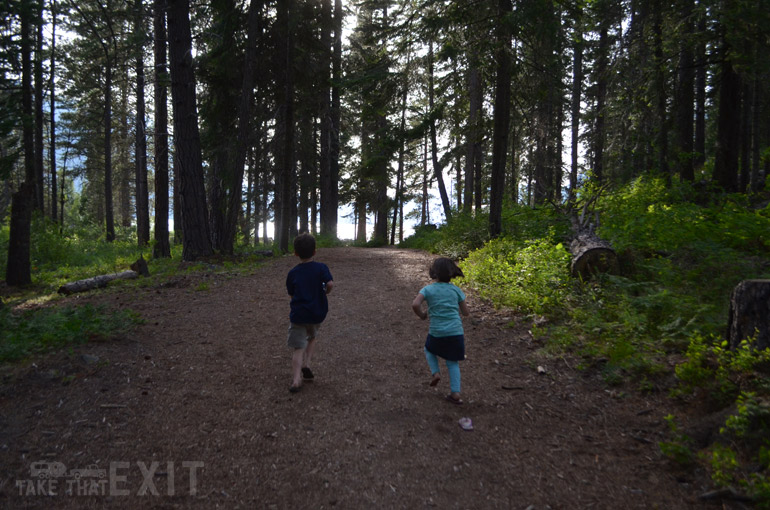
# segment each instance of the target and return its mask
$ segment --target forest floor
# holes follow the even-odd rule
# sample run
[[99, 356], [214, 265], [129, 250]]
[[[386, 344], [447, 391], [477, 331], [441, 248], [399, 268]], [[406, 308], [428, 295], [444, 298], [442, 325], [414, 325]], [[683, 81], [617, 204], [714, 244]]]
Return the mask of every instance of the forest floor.
[[[546, 358], [539, 352], [542, 342], [531, 337], [528, 324], [467, 294], [472, 316], [465, 319], [467, 360], [461, 363], [464, 405], [447, 403], [448, 375], [433, 389], [422, 349], [428, 325], [412, 314], [411, 301], [428, 279], [429, 253], [401, 249], [321, 248], [315, 259], [329, 265], [335, 281], [328, 316], [320, 332], [313, 367], [315, 378], [295, 394], [290, 393], [290, 351], [286, 344], [289, 302], [284, 279], [297, 257], [276, 257], [247, 274], [183, 272], [161, 283], [134, 288], [122, 286], [66, 298], [67, 303], [98, 303], [137, 311], [146, 321], [129, 335], [42, 356], [23, 365], [3, 368], [0, 390], [0, 506], [8, 508], [365, 508], [642, 509], [723, 508], [724, 502], [703, 502], [698, 496], [711, 489], [705, 473], [678, 471], [660, 452], [657, 442], [669, 439], [664, 418], [672, 405], [663, 392], [645, 393], [606, 386], [595, 371], [579, 371], [569, 358]], [[31, 472], [40, 460], [59, 477], [37, 480]], [[470, 417], [475, 429], [466, 432], [457, 422]]]

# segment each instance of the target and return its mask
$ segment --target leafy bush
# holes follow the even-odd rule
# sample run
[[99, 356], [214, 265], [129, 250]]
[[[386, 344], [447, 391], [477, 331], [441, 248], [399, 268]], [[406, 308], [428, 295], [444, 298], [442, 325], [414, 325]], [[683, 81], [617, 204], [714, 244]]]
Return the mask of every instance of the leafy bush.
[[480, 295], [491, 300], [498, 305], [509, 307], [521, 312], [541, 314], [550, 312], [555, 313], [562, 307], [567, 293], [569, 255], [561, 243], [555, 243], [550, 239], [541, 239], [524, 243], [505, 237], [489, 241], [484, 247], [471, 253], [461, 264], [465, 277], [464, 281], [470, 286], [478, 290]]
[[[457, 212], [446, 224], [441, 226], [429, 225], [417, 227], [414, 234], [400, 243], [400, 247], [420, 249], [452, 258], [457, 260], [465, 258], [474, 250], [481, 248], [489, 239], [489, 214], [485, 211], [477, 211], [471, 214]], [[503, 209], [502, 220], [502, 237], [521, 240], [549, 237], [561, 240], [567, 237], [569, 226], [566, 220], [558, 215], [552, 208], [534, 208], [510, 203]]]

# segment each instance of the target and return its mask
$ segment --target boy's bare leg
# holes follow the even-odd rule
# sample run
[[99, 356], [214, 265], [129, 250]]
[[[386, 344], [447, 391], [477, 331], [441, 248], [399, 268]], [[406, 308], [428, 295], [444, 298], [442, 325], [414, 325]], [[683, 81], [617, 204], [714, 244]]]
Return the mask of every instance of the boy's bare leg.
[[301, 367], [309, 367], [316, 343], [316, 339], [314, 338], [308, 340], [307, 346], [304, 352], [304, 355]]
[[295, 349], [293, 353], [292, 360], [292, 373], [293, 379], [292, 386], [297, 387], [301, 386], [302, 380], [301, 369], [303, 365], [303, 361], [306, 349]]

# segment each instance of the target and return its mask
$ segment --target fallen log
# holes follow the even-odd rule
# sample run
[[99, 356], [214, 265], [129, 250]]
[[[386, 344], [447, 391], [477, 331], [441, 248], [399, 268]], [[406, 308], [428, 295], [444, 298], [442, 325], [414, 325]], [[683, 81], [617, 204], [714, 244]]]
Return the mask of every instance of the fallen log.
[[734, 289], [731, 295], [728, 323], [728, 343], [731, 349], [739, 347], [742, 341], [751, 338], [755, 339], [751, 347], [758, 350], [763, 350], [770, 347], [770, 280], [753, 279], [740, 282]]
[[109, 282], [114, 280], [131, 279], [138, 278], [139, 274], [138, 272], [131, 270], [127, 270], [120, 273], [116, 273], [101, 275], [65, 284], [58, 289], [58, 293], [66, 295], [106, 287]]
[[557, 211], [567, 217], [571, 223], [572, 239], [568, 248], [572, 256], [571, 265], [571, 276], [587, 280], [599, 273], [612, 273], [617, 274], [619, 270], [619, 264], [617, 255], [609, 242], [599, 237], [596, 233], [599, 222], [599, 213], [594, 209], [594, 205], [607, 187], [603, 186], [581, 204], [579, 214], [578, 207], [575, 201], [571, 200], [564, 206], [551, 202]]
[[579, 277], [585, 280], [599, 273], [617, 273], [618, 269], [618, 260], [615, 252], [609, 242], [600, 238], [591, 231], [585, 231], [577, 234], [570, 244], [569, 250], [572, 255], [571, 268], [571, 273], [573, 277]]

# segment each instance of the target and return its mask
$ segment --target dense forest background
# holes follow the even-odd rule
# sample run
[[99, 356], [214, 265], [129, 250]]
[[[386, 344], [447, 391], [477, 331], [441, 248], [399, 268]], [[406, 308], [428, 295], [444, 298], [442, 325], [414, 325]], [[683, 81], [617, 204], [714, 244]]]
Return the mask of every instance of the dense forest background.
[[[498, 236], [504, 203], [541, 205], [573, 199], [582, 182], [622, 184], [651, 173], [725, 192], [756, 192], [764, 188], [770, 160], [768, 6], [761, 1], [439, 2], [270, 2], [61, 1], [4, 3], [2, 35], [2, 204], [4, 224], [12, 194], [19, 193], [10, 263], [22, 263], [9, 279], [26, 281], [25, 228], [33, 209], [69, 230], [87, 225], [100, 227], [107, 242], [131, 230], [139, 246], [153, 242], [155, 255], [169, 256], [169, 242], [183, 242], [187, 261], [217, 251], [232, 253], [235, 241], [268, 241], [268, 222], [275, 224], [274, 238], [283, 251], [296, 231], [311, 231], [335, 238], [339, 206], [353, 206], [359, 242], [367, 237], [365, 218], [373, 218], [373, 240], [382, 243], [403, 239], [405, 204], [418, 225], [440, 223], [458, 214], [488, 209], [490, 234]], [[437, 188], [442, 212], [430, 211], [432, 190]]]
[[[124, 309], [103, 322], [93, 310], [21, 314], [9, 309], [28, 301], [47, 301], [58, 286], [73, 279], [124, 269], [141, 254], [149, 258], [153, 275], [244, 260], [268, 249], [286, 253], [296, 232], [316, 232], [322, 247], [339, 243], [341, 211], [352, 211], [356, 244], [413, 246], [461, 259], [464, 286], [531, 323], [533, 337], [543, 339], [547, 355], [574, 357], [580, 369], [595, 371], [606, 384], [670, 393], [686, 416], [669, 415], [670, 438], [660, 451], [682, 467], [704, 466], [717, 486], [733, 489], [767, 507], [770, 503], [770, 358], [766, 334], [726, 340], [731, 290], [744, 279], [770, 279], [770, 4], [769, 0], [415, 1], [298, 1], [79, 0], [15, 1], [3, 1], [0, 36], [0, 264], [7, 269], [1, 311], [0, 361], [19, 360], [45, 346], [81, 341], [82, 333], [63, 338], [59, 332], [94, 327], [127, 328], [136, 319]], [[571, 244], [585, 234], [611, 251], [617, 262], [606, 274], [575, 274]], [[694, 435], [684, 428], [688, 417], [708, 415], [709, 434]]]

